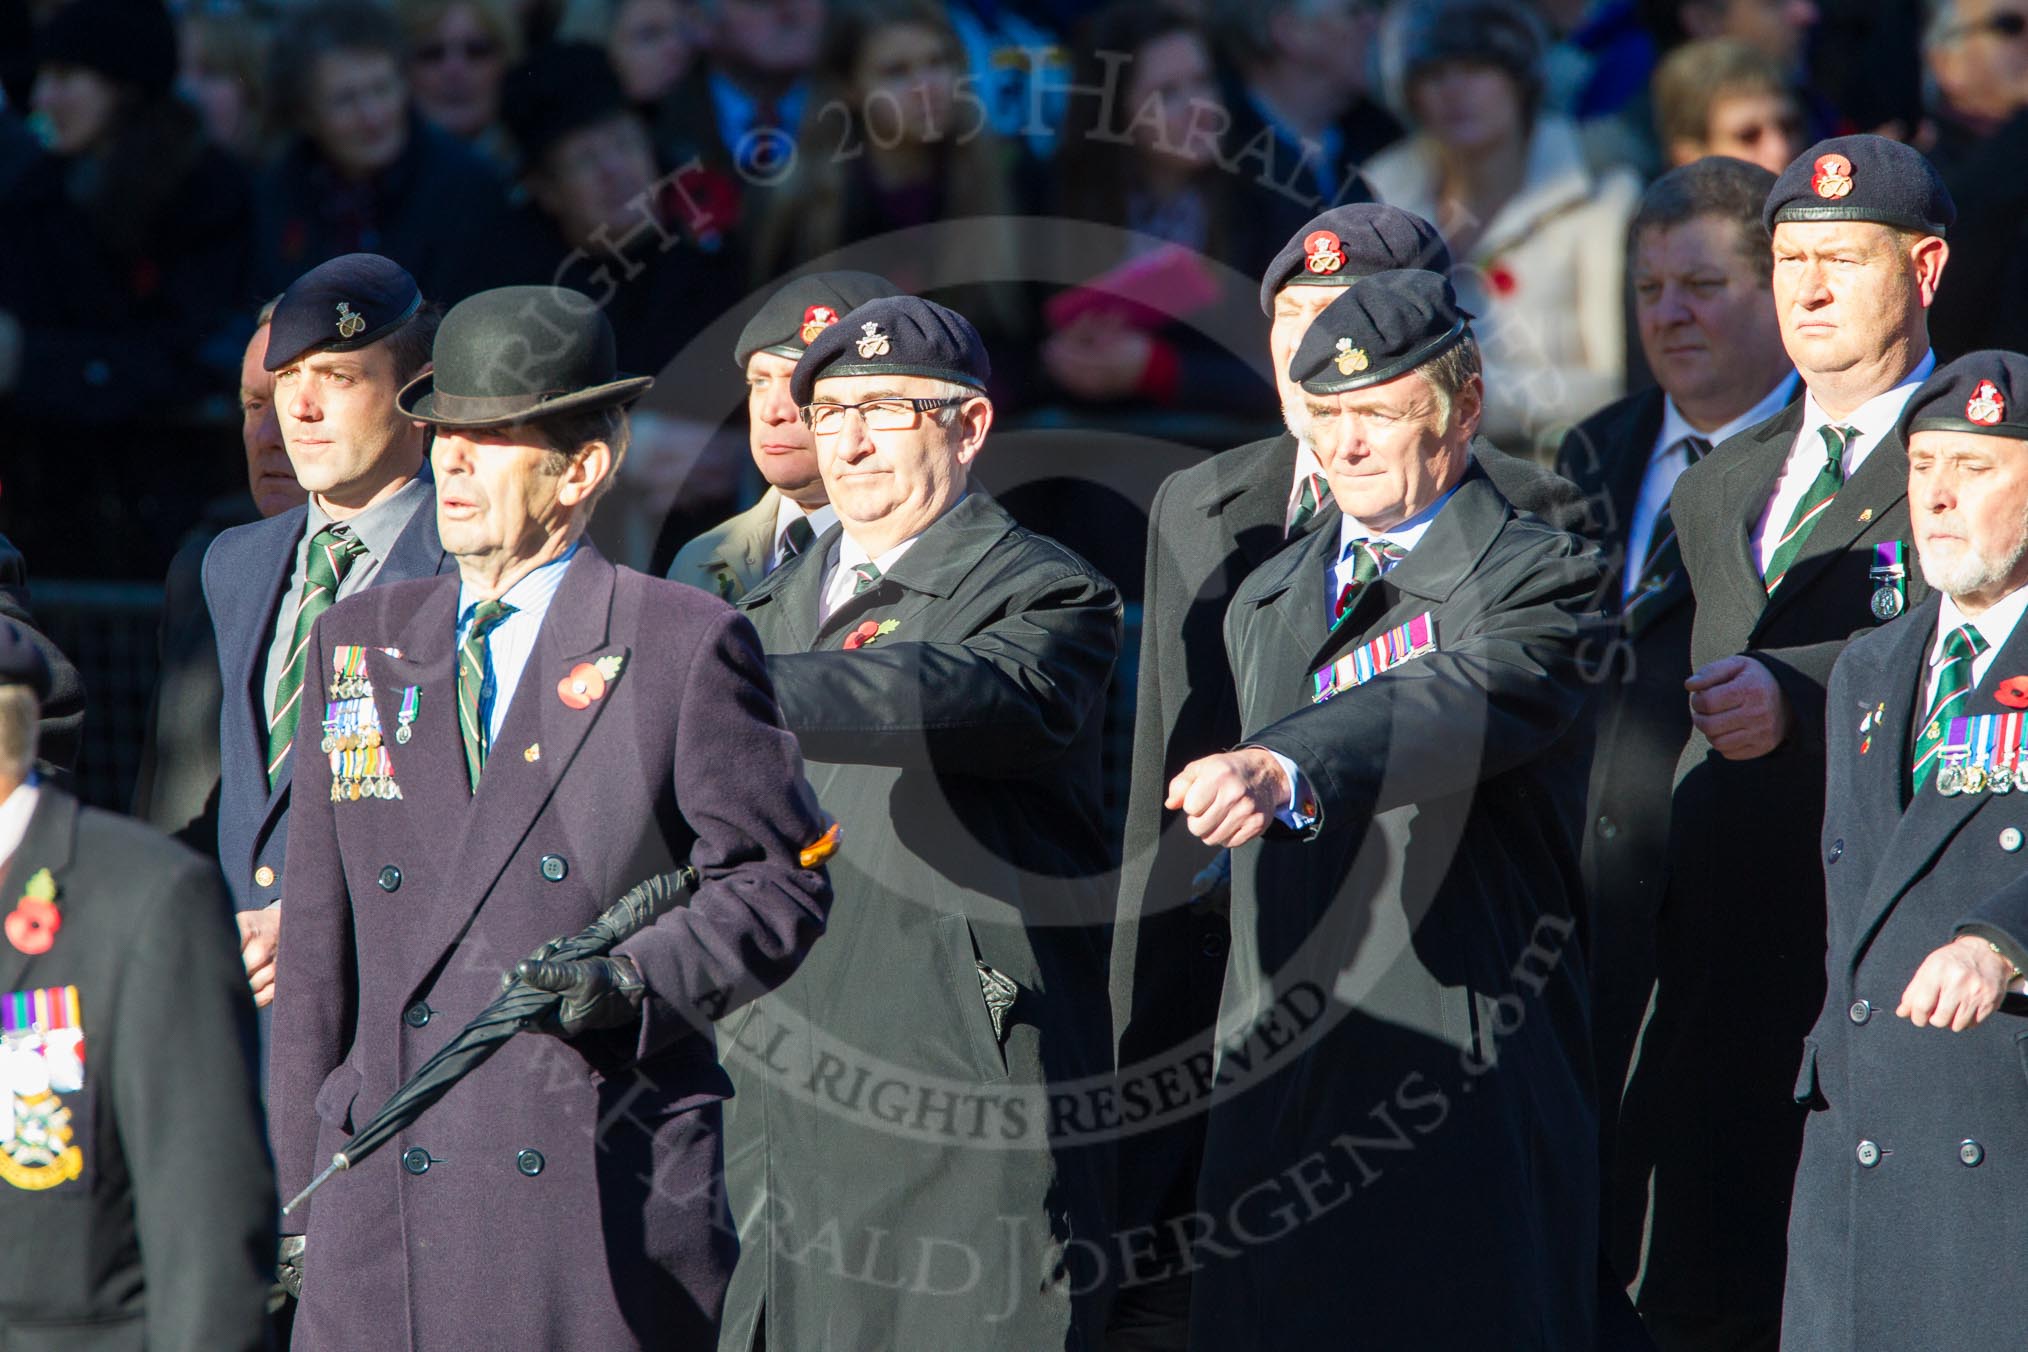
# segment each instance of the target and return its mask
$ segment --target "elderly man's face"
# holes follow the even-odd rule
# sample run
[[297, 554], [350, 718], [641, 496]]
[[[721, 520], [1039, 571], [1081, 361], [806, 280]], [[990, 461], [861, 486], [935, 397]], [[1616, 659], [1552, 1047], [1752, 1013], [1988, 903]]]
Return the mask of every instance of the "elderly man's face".
[[1437, 390], [1418, 370], [1393, 380], [1332, 396], [1306, 395], [1304, 413], [1307, 433], [1325, 468], [1334, 499], [1344, 513], [1372, 530], [1388, 530], [1429, 508], [1463, 477], [1469, 463], [1469, 442], [1478, 425], [1482, 406], [1482, 385], [1475, 376], [1451, 401], [1448, 418]]
[[1300, 440], [1302, 434], [1296, 430], [1302, 421], [1305, 396], [1298, 383], [1289, 379], [1288, 372], [1293, 355], [1313, 320], [1344, 292], [1341, 287], [1312, 285], [1286, 285], [1276, 295], [1270, 332], [1270, 357], [1275, 384], [1285, 423]]
[[243, 354], [239, 393], [249, 489], [261, 517], [271, 517], [304, 502], [307, 495], [297, 479], [286, 450], [274, 398], [274, 376], [263, 368], [270, 329], [264, 324], [255, 331]]
[[2009, 437], [1938, 430], [1914, 432], [1909, 438], [1909, 497], [1912, 513], [1912, 530], [1924, 578], [1975, 614], [2028, 582], [2028, 443]]
[[1660, 386], [1681, 404], [1700, 411], [1713, 403], [1740, 402], [1742, 410], [1767, 389], [1787, 365], [1770, 286], [1757, 259], [1749, 259], [1740, 224], [1718, 216], [1700, 216], [1674, 226], [1651, 227], [1639, 233], [1630, 269], [1636, 321], [1644, 355]]
[[589, 498], [612, 465], [609, 457], [584, 452], [567, 458], [555, 452], [534, 428], [525, 425], [491, 429], [438, 428], [431, 455], [436, 485], [438, 530], [445, 550], [459, 560], [461, 571], [498, 577], [520, 564], [542, 557], [553, 540], [568, 532], [574, 511]]
[[283, 438], [296, 478], [304, 489], [344, 506], [361, 507], [387, 480], [391, 462], [415, 453], [417, 433], [413, 422], [400, 412], [395, 400], [401, 385], [392, 354], [384, 340], [351, 352], [311, 352], [273, 373], [273, 395]]
[[[965, 491], [969, 466], [982, 446], [990, 415], [988, 402], [981, 396], [967, 400], [947, 426], [934, 411], [908, 415], [908, 425], [891, 430], [871, 430], [864, 412], [848, 412], [837, 430], [815, 435], [817, 461], [830, 502], [845, 525], [864, 546], [871, 537], [892, 545], [919, 533], [951, 507]], [[811, 407], [826, 403], [857, 404], [878, 400], [945, 397], [934, 382], [922, 377], [870, 375], [820, 379], [815, 386]]]
[[797, 362], [773, 353], [758, 350], [747, 360], [747, 373], [750, 452], [765, 481], [804, 506], [819, 506], [826, 500], [818, 466], [814, 435], [802, 419], [788, 389]]
[[1804, 376], [1839, 373], [1878, 359], [1885, 349], [1920, 326], [1925, 300], [1922, 282], [1900, 234], [1889, 227], [1871, 222], [1795, 221], [1777, 224], [1773, 238], [1773, 290], [1785, 348]]

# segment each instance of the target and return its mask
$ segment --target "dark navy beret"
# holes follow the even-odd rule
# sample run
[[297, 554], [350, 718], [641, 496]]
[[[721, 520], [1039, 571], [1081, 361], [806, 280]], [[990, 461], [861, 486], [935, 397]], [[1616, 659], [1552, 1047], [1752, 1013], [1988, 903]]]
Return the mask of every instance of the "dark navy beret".
[[966, 318], [945, 307], [912, 295], [875, 299], [853, 309], [810, 342], [791, 379], [791, 394], [797, 405], [809, 404], [816, 380], [827, 377], [878, 375], [915, 376], [947, 380], [984, 390], [990, 375], [990, 362], [980, 334]]
[[1771, 231], [1782, 222], [1865, 221], [1942, 236], [1956, 220], [1956, 206], [1936, 169], [1922, 153], [1902, 143], [1869, 133], [1825, 139], [1803, 153], [1779, 176], [1763, 208], [1763, 224]]
[[902, 291], [886, 278], [867, 272], [839, 270], [809, 274], [792, 280], [775, 292], [744, 327], [736, 343], [735, 362], [743, 370], [754, 352], [765, 351], [795, 361], [818, 335], [857, 307], [875, 299], [900, 295]]
[[39, 704], [48, 697], [51, 687], [51, 672], [45, 657], [25, 630], [11, 621], [0, 620], [0, 684], [17, 684], [29, 686]]
[[272, 320], [264, 368], [276, 372], [314, 350], [341, 352], [363, 348], [399, 327], [419, 311], [423, 299], [412, 276], [398, 264], [377, 254], [355, 253], [332, 258], [298, 277], [278, 299]]
[[1362, 277], [1389, 270], [1419, 268], [1447, 274], [1452, 265], [1451, 254], [1436, 227], [1419, 216], [1379, 203], [1360, 203], [1335, 207], [1314, 218], [1292, 236], [1265, 270], [1259, 294], [1262, 313], [1272, 315], [1276, 294], [1286, 285], [1346, 286]]
[[1317, 316], [1299, 344], [1290, 366], [1288, 377], [1312, 395], [1337, 394], [1392, 380], [1442, 354], [1467, 336], [1471, 314], [1460, 308], [1450, 281], [1438, 273], [1417, 269], [1402, 269], [1379, 273], [1356, 282]]
[[1917, 431], [1938, 430], [2028, 439], [2028, 357], [2011, 351], [1985, 350], [1972, 352], [1936, 369], [1910, 398], [1902, 413], [1903, 438]]

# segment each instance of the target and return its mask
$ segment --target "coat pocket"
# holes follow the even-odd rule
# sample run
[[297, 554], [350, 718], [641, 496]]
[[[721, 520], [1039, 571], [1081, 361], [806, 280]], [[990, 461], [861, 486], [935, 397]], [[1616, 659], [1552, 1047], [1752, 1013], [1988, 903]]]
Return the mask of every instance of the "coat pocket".
[[[976, 942], [968, 921], [961, 915], [939, 915], [934, 923], [942, 954], [945, 979], [956, 1002], [960, 1054], [964, 1055], [984, 1082], [1006, 1080], [1008, 1072], [1001, 1034], [995, 1031], [995, 1013], [989, 1002], [987, 983], [999, 974], [983, 975]], [[1004, 1029], [1015, 1015], [1003, 1002], [1001, 1025]]]
[[352, 1110], [363, 1083], [362, 1073], [347, 1062], [332, 1071], [320, 1087], [313, 1101], [313, 1107], [320, 1120], [348, 1134], [353, 1131]]
[[1818, 1069], [1818, 1043], [1813, 1037], [1805, 1041], [1801, 1060], [1792, 1093], [1795, 1102], [1813, 1108], [1826, 1106], [1819, 1092]]

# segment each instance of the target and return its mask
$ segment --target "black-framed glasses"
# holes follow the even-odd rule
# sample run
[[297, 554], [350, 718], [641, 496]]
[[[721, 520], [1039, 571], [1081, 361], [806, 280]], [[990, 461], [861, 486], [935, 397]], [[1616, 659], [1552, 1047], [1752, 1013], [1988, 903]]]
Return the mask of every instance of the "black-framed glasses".
[[805, 406], [801, 411], [802, 420], [816, 435], [834, 435], [842, 430], [847, 412], [858, 411], [869, 431], [899, 431], [914, 428], [920, 415], [935, 409], [960, 405], [977, 396], [959, 396], [939, 398], [914, 398], [889, 396], [853, 404], [818, 402]]

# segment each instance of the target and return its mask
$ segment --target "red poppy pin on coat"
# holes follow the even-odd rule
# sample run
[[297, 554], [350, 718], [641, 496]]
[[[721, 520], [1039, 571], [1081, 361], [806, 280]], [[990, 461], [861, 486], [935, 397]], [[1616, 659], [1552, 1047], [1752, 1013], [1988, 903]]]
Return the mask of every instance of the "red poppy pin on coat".
[[2017, 675], [2005, 679], [1995, 691], [1995, 698], [2001, 704], [2007, 707], [2017, 709], [2028, 709], [2028, 675]]
[[875, 642], [881, 637], [891, 633], [899, 627], [899, 622], [894, 619], [876, 622], [869, 619], [863, 622], [847, 635], [842, 645], [843, 649], [848, 651], [855, 650]]
[[48, 952], [63, 924], [56, 902], [57, 890], [52, 874], [45, 868], [36, 872], [28, 881], [24, 893], [4, 922], [4, 931], [9, 941], [20, 952], [32, 956]]
[[623, 668], [625, 659], [621, 654], [609, 654], [593, 662], [577, 664], [557, 685], [557, 693], [562, 703], [573, 710], [582, 710], [603, 697], [609, 684], [617, 679]]

